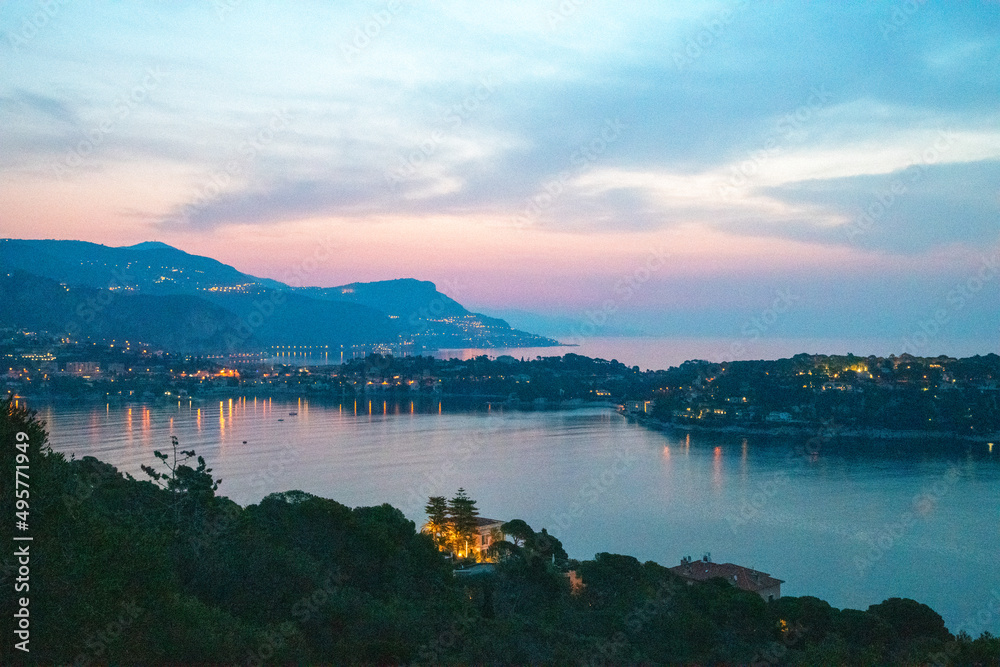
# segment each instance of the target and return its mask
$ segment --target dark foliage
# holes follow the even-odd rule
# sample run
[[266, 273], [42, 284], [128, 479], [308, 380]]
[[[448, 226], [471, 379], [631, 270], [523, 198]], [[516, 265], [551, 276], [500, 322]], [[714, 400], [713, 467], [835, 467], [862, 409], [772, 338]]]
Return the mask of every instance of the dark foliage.
[[[217, 483], [206, 463], [190, 452], [196, 467], [162, 454], [150, 482], [136, 480], [95, 459], [69, 460], [47, 449], [44, 429], [32, 414], [8, 400], [0, 403], [0, 451], [5, 471], [12, 470], [20, 453], [30, 460], [31, 608], [31, 654], [14, 650], [9, 626], [17, 603], [10, 593], [0, 596], [0, 612], [8, 624], [0, 664], [396, 664], [414, 661], [431, 664], [849, 664], [997, 664], [1000, 641], [988, 635], [952, 637], [934, 611], [912, 600], [890, 599], [865, 611], [835, 609], [817, 598], [784, 598], [770, 603], [719, 580], [689, 587], [663, 566], [621, 555], [599, 554], [592, 561], [570, 561], [557, 538], [515, 520], [505, 526], [504, 556], [492, 574], [455, 578], [445, 555], [398, 510], [390, 506], [353, 508], [299, 491], [274, 494], [245, 509], [216, 494]], [[5, 590], [10, 591], [18, 569], [6, 551], [0, 572]], [[3, 512], [11, 512], [16, 500], [11, 484], [0, 485]], [[27, 445], [23, 453], [13, 447], [19, 432]], [[12, 525], [4, 521], [4, 536], [10, 545]]]

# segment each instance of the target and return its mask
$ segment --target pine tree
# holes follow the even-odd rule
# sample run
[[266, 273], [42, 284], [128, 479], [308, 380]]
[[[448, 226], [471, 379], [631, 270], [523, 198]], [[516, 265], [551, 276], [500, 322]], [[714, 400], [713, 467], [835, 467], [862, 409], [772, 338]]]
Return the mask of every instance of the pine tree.
[[435, 542], [441, 550], [447, 546], [447, 537], [450, 519], [448, 505], [444, 496], [430, 496], [424, 510], [428, 516], [428, 521], [425, 527], [425, 532], [431, 535]]
[[475, 501], [468, 497], [464, 488], [460, 488], [454, 497], [448, 501], [448, 509], [453, 530], [453, 550], [468, 556], [469, 546], [475, 545], [478, 536], [476, 519], [479, 514]]

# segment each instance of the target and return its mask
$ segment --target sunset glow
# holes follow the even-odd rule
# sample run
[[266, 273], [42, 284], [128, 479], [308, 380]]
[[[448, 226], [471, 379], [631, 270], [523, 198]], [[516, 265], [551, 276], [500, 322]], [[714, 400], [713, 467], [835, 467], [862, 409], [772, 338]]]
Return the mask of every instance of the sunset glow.
[[[921, 5], [912, 15], [861, 2], [843, 6], [704, 2], [692, 6], [492, 3], [487, 7], [303, 3], [281, 8], [239, 2], [193, 3], [176, 6], [60, 5], [40, 26], [33, 2], [5, 2], [0, 8], [5, 63], [1, 73], [0, 236], [77, 239], [117, 246], [155, 240], [227, 263], [252, 275], [321, 286], [409, 277], [428, 280], [469, 307], [557, 336], [595, 304], [617, 298], [617, 316], [603, 334], [703, 335], [723, 327], [734, 329], [788, 288], [804, 296], [769, 336], [877, 335], [900, 340], [936, 308], [948, 308], [948, 291], [984, 272], [981, 289], [956, 312], [938, 342], [975, 338], [994, 350], [1000, 335], [997, 276], [1000, 155], [996, 91], [997, 17], [990, 5]], [[689, 326], [666, 325], [664, 312], [680, 308]], [[616, 286], [637, 276], [626, 300]]]

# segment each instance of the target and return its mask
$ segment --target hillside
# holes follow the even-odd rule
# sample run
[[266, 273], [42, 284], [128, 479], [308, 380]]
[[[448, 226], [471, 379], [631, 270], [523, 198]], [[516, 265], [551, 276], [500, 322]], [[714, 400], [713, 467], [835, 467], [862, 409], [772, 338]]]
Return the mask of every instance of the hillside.
[[[835, 665], [997, 664], [1000, 641], [985, 633], [978, 638], [950, 633], [939, 613], [915, 600], [890, 598], [865, 610], [838, 609], [815, 597], [784, 597], [768, 602], [719, 578], [689, 586], [667, 567], [625, 555], [598, 553], [590, 560], [570, 560], [558, 538], [517, 519], [502, 525], [506, 534], [494, 570], [474, 576], [453, 576], [454, 563], [398, 509], [388, 505], [352, 508], [332, 500], [293, 490], [270, 494], [245, 508], [221, 495], [208, 461], [185, 451], [173, 471], [165, 463], [172, 451], [150, 455], [144, 482], [92, 457], [72, 461], [49, 449], [45, 432], [35, 416], [9, 399], [0, 402], [0, 440], [23, 445], [0, 449], [0, 462], [8, 471], [25, 459], [31, 463], [30, 503], [30, 544], [20, 542], [0, 559], [0, 579], [10, 591], [15, 580], [30, 582], [30, 596], [0, 595], [0, 612], [8, 619], [27, 618], [0, 648], [1, 664], [411, 664], [564, 664]], [[0, 508], [14, 514], [15, 488], [0, 485]], [[2, 531], [11, 545], [16, 526], [9, 520]]]
[[0, 244], [0, 266], [6, 271], [19, 270], [69, 285], [103, 289], [109, 288], [159, 294], [193, 294], [213, 288], [247, 285], [262, 289], [286, 289], [285, 285], [276, 281], [250, 276], [211, 258], [192, 255], [162, 243], [150, 242], [118, 248], [79, 241], [1, 239]]
[[[239, 335], [240, 318], [234, 313], [195, 296], [179, 294], [157, 295], [118, 293], [85, 287], [71, 287], [18, 270], [0, 274], [0, 327], [33, 331], [45, 331], [78, 339], [140, 341], [165, 349], [194, 352], [216, 352], [228, 337]], [[250, 335], [244, 341], [248, 348], [259, 347], [261, 343], [256, 336]]]
[[350, 346], [403, 345], [416, 352], [441, 348], [547, 346], [558, 342], [511, 328], [505, 321], [472, 313], [427, 281], [401, 279], [327, 287], [295, 287], [273, 280], [249, 275], [214, 259], [190, 254], [162, 243], [152, 242], [117, 248], [79, 241], [1, 239], [0, 264], [8, 306], [0, 314], [0, 327], [37, 329], [99, 340], [134, 339], [179, 351], [243, 352], [278, 346]]

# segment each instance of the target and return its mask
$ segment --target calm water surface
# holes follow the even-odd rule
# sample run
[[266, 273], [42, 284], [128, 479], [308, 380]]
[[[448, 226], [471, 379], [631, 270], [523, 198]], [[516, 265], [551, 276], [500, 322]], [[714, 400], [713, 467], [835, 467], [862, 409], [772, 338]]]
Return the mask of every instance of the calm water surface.
[[686, 555], [751, 566], [784, 580], [783, 594], [818, 596], [839, 607], [862, 608], [894, 596], [915, 598], [941, 613], [952, 631], [1000, 633], [1000, 446], [958, 444], [945, 451], [891, 445], [845, 446], [827, 442], [815, 454], [803, 453], [800, 442], [751, 437], [651, 432], [605, 409], [546, 412], [482, 410], [449, 411], [447, 406], [377, 401], [340, 404], [235, 397], [201, 403], [113, 406], [35, 406], [47, 424], [53, 449], [78, 456], [93, 455], [141, 478], [140, 464], [154, 462], [153, 450], [169, 448], [171, 434], [206, 458], [223, 483], [219, 491], [242, 504], [254, 503], [270, 492], [299, 489], [353, 506], [392, 503], [419, 524], [427, 495], [451, 495], [462, 485], [477, 502], [483, 516], [501, 519], [523, 518], [537, 530], [544, 526], [561, 539], [572, 557], [587, 558], [606, 550], [674, 566]]

